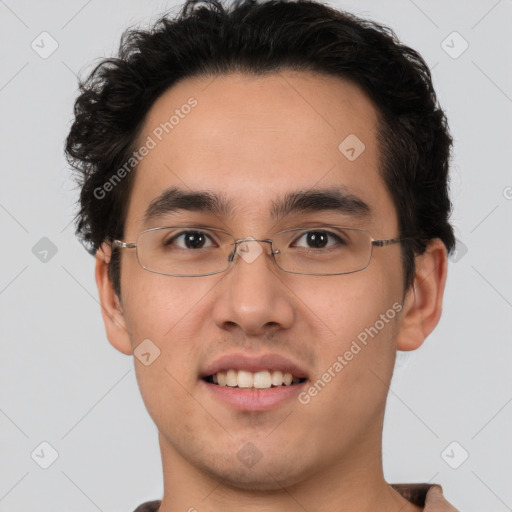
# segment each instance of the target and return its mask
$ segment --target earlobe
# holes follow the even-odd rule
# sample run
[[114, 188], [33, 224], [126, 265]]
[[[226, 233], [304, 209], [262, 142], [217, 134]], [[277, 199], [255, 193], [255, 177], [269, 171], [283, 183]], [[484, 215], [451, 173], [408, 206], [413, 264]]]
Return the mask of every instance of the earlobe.
[[440, 239], [430, 241], [425, 252], [416, 258], [416, 265], [414, 283], [407, 292], [404, 304], [402, 320], [399, 331], [396, 349], [404, 351], [408, 351], [418, 349], [438, 323], [442, 312], [442, 305], [447, 273], [447, 260], [446, 247]]
[[108, 267], [111, 257], [111, 249], [110, 245], [104, 242], [100, 247], [96, 253], [95, 277], [98, 290], [103, 319], [108, 340], [116, 349], [125, 354], [129, 355], [133, 353], [124, 315], [122, 304], [114, 289], [113, 284], [108, 273]]

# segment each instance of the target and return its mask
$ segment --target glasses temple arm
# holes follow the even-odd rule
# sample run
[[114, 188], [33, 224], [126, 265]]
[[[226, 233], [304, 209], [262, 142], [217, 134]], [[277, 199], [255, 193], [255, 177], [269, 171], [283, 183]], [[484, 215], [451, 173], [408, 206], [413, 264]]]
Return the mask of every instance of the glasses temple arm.
[[381, 247], [385, 247], [402, 241], [409, 240], [409, 238], [394, 238], [396, 239], [378, 240], [372, 240], [372, 245], [374, 246]]
[[132, 249], [137, 247], [137, 244], [135, 243], [129, 243], [118, 240], [113, 240], [112, 242], [112, 246], [114, 247], [121, 248]]

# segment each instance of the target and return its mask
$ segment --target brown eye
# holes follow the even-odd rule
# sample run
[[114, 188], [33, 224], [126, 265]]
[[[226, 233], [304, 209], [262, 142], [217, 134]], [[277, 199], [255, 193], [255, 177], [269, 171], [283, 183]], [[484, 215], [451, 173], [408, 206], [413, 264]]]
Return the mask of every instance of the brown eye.
[[209, 236], [206, 233], [198, 231], [186, 231], [188, 232], [183, 232], [170, 238], [164, 242], [164, 246], [176, 245], [182, 249], [199, 249], [209, 246], [207, 245], [210, 240]]
[[[311, 248], [312, 249], [320, 249], [334, 245], [339, 243], [343, 244], [343, 240], [337, 235], [331, 232], [323, 230], [311, 230], [301, 235], [294, 244], [295, 246]], [[304, 239], [304, 242], [300, 243], [298, 242]]]

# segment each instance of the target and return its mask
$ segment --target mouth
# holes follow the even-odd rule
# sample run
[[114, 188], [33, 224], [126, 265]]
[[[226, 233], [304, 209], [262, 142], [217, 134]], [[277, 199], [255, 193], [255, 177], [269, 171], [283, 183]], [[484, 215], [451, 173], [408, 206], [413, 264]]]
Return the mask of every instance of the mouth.
[[264, 391], [272, 388], [294, 386], [301, 384], [307, 380], [307, 378], [296, 376], [289, 372], [278, 370], [265, 370], [254, 372], [243, 370], [232, 369], [225, 371], [220, 371], [202, 378], [208, 383], [222, 387], [226, 387], [238, 389], [250, 389]]
[[225, 355], [203, 367], [199, 375], [204, 391], [208, 397], [227, 407], [232, 410], [259, 412], [270, 411], [287, 403], [292, 404], [303, 388], [308, 385], [309, 373], [303, 367], [289, 358], [276, 354], [261, 354], [257, 355], [239, 352]]

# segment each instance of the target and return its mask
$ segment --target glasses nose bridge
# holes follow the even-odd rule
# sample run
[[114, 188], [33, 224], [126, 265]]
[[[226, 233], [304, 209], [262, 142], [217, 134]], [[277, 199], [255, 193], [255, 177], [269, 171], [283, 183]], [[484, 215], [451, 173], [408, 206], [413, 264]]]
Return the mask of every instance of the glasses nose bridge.
[[273, 240], [271, 239], [260, 239], [249, 236], [244, 238], [235, 240], [233, 243], [236, 245], [237, 245], [244, 242], [254, 241], [260, 242], [264, 242], [272, 244]]
[[270, 255], [275, 257], [274, 255], [280, 251], [274, 251], [273, 243], [273, 239], [263, 239], [255, 238], [250, 236], [244, 238], [235, 240], [232, 244], [234, 245], [234, 249], [230, 254], [228, 260], [231, 263], [234, 259], [235, 253], [237, 253], [237, 250], [240, 244], [250, 242], [263, 242], [269, 244], [271, 251]]

